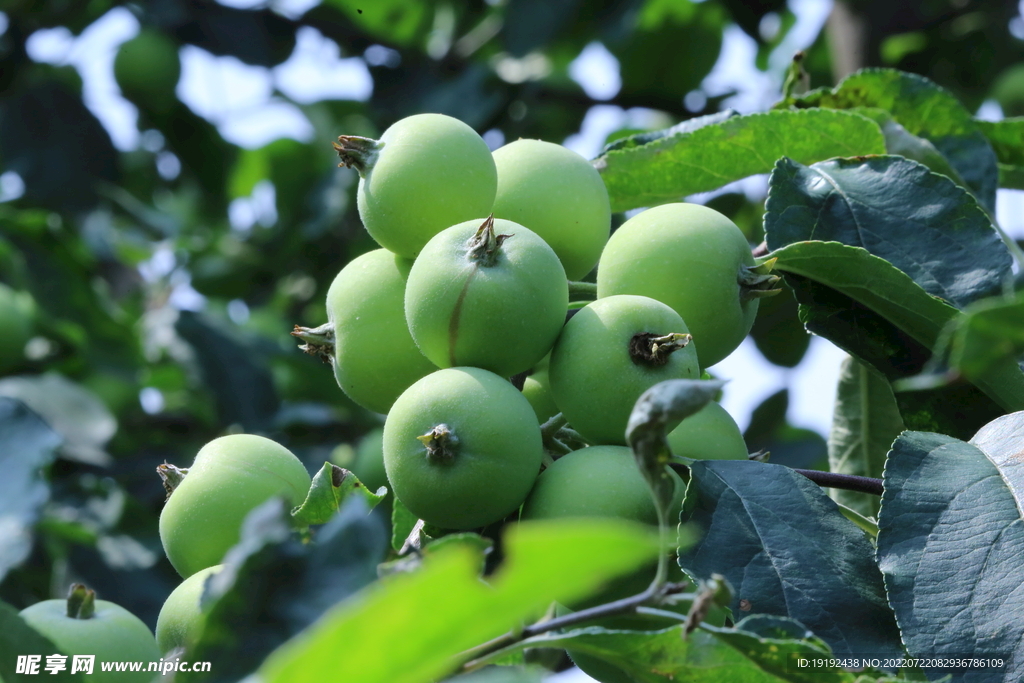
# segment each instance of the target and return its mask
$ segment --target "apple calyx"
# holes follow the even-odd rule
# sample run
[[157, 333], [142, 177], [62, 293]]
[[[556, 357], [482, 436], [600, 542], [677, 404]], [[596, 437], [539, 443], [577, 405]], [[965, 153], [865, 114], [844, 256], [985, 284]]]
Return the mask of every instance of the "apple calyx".
[[659, 367], [667, 364], [672, 353], [687, 346], [692, 340], [692, 335], [685, 333], [673, 333], [665, 335], [658, 335], [650, 333], [639, 333], [632, 337], [629, 344], [629, 353], [633, 363], [655, 367]]
[[76, 583], [71, 586], [69, 592], [67, 600], [67, 617], [74, 619], [88, 619], [93, 617], [95, 613], [95, 591], [87, 588], [84, 584]]
[[357, 136], [343, 135], [338, 137], [338, 141], [332, 144], [340, 159], [339, 167], [354, 168], [362, 177], [372, 167], [385, 143], [371, 138]]
[[484, 267], [494, 266], [497, 262], [500, 248], [504, 241], [513, 236], [509, 234], [496, 234], [494, 228], [494, 217], [492, 213], [484, 221], [466, 244], [468, 250], [467, 258]]
[[166, 493], [165, 501], [169, 498], [174, 491], [181, 483], [189, 472], [189, 468], [180, 468], [166, 462], [157, 466], [156, 470], [161, 479], [164, 488]]
[[306, 343], [299, 345], [299, 349], [318, 358], [324, 363], [333, 363], [335, 343], [335, 333], [333, 323], [329, 322], [314, 328], [309, 328], [296, 325], [290, 334]]
[[434, 427], [427, 433], [416, 438], [425, 446], [428, 460], [440, 463], [451, 462], [456, 456], [459, 439], [449, 426], [442, 423]]

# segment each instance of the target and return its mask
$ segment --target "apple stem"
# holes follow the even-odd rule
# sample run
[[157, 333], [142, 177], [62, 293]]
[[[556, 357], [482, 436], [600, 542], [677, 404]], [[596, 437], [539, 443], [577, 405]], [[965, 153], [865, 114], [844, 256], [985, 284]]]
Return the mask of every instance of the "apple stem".
[[589, 302], [597, 299], [597, 285], [593, 283], [578, 281], [568, 281], [569, 299], [570, 302], [580, 302], [585, 301]]
[[367, 137], [343, 135], [338, 137], [338, 141], [332, 144], [340, 159], [339, 167], [354, 168], [362, 177], [371, 168], [385, 143]]
[[334, 355], [335, 337], [334, 324], [329, 322], [315, 328], [309, 328], [296, 325], [290, 334], [305, 342], [298, 347], [303, 351], [318, 358], [325, 363], [332, 363]]
[[459, 439], [447, 424], [439, 424], [423, 435], [416, 437], [425, 447], [428, 459], [434, 462], [445, 463], [451, 462], [456, 456]]
[[672, 353], [687, 346], [692, 340], [692, 335], [685, 333], [673, 333], [666, 335], [658, 335], [650, 333], [641, 333], [633, 336], [629, 344], [629, 354], [634, 363], [654, 367], [659, 367], [668, 363], [669, 358]]
[[485, 267], [490, 267], [496, 264], [502, 243], [514, 235], [496, 234], [494, 228], [494, 218], [492, 213], [484, 221], [466, 244], [468, 251], [467, 258]]
[[189, 468], [180, 468], [165, 462], [157, 466], [156, 470], [161, 479], [166, 495], [165, 500], [169, 499], [174, 490], [179, 486], [189, 472]]
[[93, 617], [95, 613], [95, 591], [87, 588], [84, 584], [76, 583], [71, 586], [69, 592], [67, 600], [67, 617], [74, 619], [88, 619]]

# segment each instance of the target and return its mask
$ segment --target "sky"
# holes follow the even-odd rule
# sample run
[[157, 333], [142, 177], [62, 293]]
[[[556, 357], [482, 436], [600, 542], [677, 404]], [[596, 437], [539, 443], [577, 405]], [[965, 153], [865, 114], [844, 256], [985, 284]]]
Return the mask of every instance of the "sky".
[[[284, 136], [307, 142], [313, 136], [313, 126], [297, 105], [275, 94], [275, 90], [302, 104], [328, 99], [365, 100], [372, 96], [373, 84], [367, 65], [393, 63], [398, 53], [376, 45], [361, 55], [343, 55], [338, 45], [311, 28], [302, 28], [292, 57], [273, 69], [247, 65], [232, 57], [218, 57], [191, 45], [181, 48], [182, 74], [177, 90], [178, 97], [198, 114], [216, 125], [227, 141], [255, 149]], [[160, 135], [138, 131], [135, 106], [121, 97], [111, 70], [117, 46], [137, 33], [140, 26], [129, 10], [117, 7], [75, 38], [63, 27], [39, 31], [28, 40], [29, 56], [40, 62], [74, 65], [82, 75], [85, 102], [106, 128], [118, 150], [161, 149]], [[790, 421], [828, 435], [839, 369], [845, 354], [823, 338], [814, 337], [802, 364], [791, 370], [768, 364], [748, 338], [736, 352], [710, 370], [728, 382], [722, 404], [744, 428], [755, 406], [782, 387], [790, 388]], [[698, 91], [686, 94], [684, 101], [693, 111], [702, 109], [707, 98], [735, 91], [722, 105], [746, 113], [765, 109], [778, 99], [782, 75], [793, 53], [810, 45], [821, 30], [832, 4], [830, 0], [789, 0], [789, 6], [798, 21], [770, 57], [770, 70], [761, 73], [754, 65], [757, 43], [736, 26], [727, 27], [718, 61]], [[624, 109], [608, 102], [590, 108], [577, 133], [560, 142], [589, 159], [597, 155], [609, 133], [621, 128], [671, 125], [663, 113], [642, 109]], [[570, 74], [594, 100], [610, 102], [621, 88], [617, 59], [597, 41], [587, 46], [571, 65]], [[273, 185], [259, 184], [251, 197], [235, 201], [229, 215], [234, 229], [246, 230], [258, 222], [273, 223], [275, 216]], [[1024, 192], [999, 190], [996, 219], [1013, 237], [1024, 238]], [[219, 0], [222, 4], [243, 8], [267, 4], [286, 16], [298, 17], [319, 0]], [[756, 176], [704, 195], [689, 197], [688, 201], [705, 202], [720, 192], [741, 190], [753, 200], [764, 200], [768, 177]], [[154, 280], [176, 272], [172, 251], [161, 249], [139, 269], [146, 279]], [[202, 308], [203, 297], [190, 288], [187, 275], [180, 276], [174, 299], [181, 308]], [[0, 202], [20, 195], [20, 178], [9, 173], [0, 175]], [[158, 156], [158, 170], [167, 177], [175, 177], [181, 166], [170, 152]], [[524, 76], [545, 65], [517, 59], [501, 67]], [[549, 678], [549, 683], [579, 683], [592, 680], [575, 669]], [[140, 399], [147, 410], [158, 411], [163, 403], [158, 393], [144, 392]], [[997, 120], [1003, 116], [997, 105], [989, 101], [977, 114], [982, 118]], [[229, 305], [229, 315], [239, 323], [249, 315], [243, 301]], [[493, 148], [505, 141], [500, 131], [487, 131], [484, 137]], [[761, 27], [763, 32], [777, 29], [778, 17], [769, 16]], [[1024, 17], [1018, 17], [1010, 30], [1024, 38]], [[0, 34], [7, 20], [0, 12]]]

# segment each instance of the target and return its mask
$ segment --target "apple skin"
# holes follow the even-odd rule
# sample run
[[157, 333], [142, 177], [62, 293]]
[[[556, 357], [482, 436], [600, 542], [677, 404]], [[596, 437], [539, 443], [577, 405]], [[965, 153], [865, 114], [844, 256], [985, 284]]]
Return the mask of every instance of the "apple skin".
[[742, 232], [729, 218], [710, 208], [696, 204], [672, 203], [648, 209], [627, 220], [611, 237], [602, 253], [597, 276], [598, 298], [626, 294], [647, 296], [667, 304], [682, 317], [693, 336], [702, 369], [714, 365], [735, 350], [750, 331], [757, 313], [759, 302], [757, 298], [746, 300], [742, 297], [739, 276], [741, 268], [755, 265], [750, 246]]
[[438, 232], [458, 223], [489, 214], [494, 201], [497, 184], [497, 171], [488, 146], [472, 128], [458, 119], [439, 114], [425, 113], [407, 117], [392, 124], [381, 136], [379, 152], [362, 171], [357, 193], [357, 205], [360, 217], [369, 234], [384, 248], [407, 258], [415, 258], [426, 243]]
[[571, 426], [591, 444], [626, 445], [625, 430], [634, 405], [644, 391], [662, 381], [672, 379], [696, 379], [700, 377], [695, 339], [684, 347], [673, 351], [661, 366], [634, 362], [630, 352], [631, 341], [637, 335], [653, 334], [658, 336], [690, 332], [681, 317], [667, 305], [645, 296], [617, 295], [595, 301], [582, 308], [565, 325], [552, 351], [548, 374], [553, 399]]
[[271, 498], [282, 495], [293, 507], [305, 501], [312, 480], [302, 463], [285, 447], [269, 439], [255, 435], [239, 434], [221, 437], [210, 442], [201, 449], [188, 473], [166, 501], [159, 520], [159, 533], [167, 557], [182, 577], [187, 578], [198, 571], [221, 563], [226, 552], [239, 541], [242, 523], [249, 512]]
[[[386, 472], [397, 498], [414, 514], [428, 523], [445, 529], [464, 530], [479, 528], [498, 521], [518, 509], [531, 490], [540, 468], [543, 456], [542, 438], [537, 419], [527, 399], [506, 379], [480, 368], [459, 367], [440, 370], [418, 381], [397, 400], [385, 422], [383, 443]], [[442, 427], [453, 436], [452, 452], [444, 457], [432, 456], [422, 438]]]
[[494, 215], [523, 225], [540, 235], [553, 249], [561, 261], [569, 279], [578, 280], [587, 275], [597, 262], [610, 235], [611, 217], [609, 197], [601, 176], [584, 157], [558, 144], [533, 139], [520, 139], [505, 145], [493, 153], [497, 171], [497, 189], [493, 210]]
[[206, 580], [210, 576], [219, 572], [224, 565], [216, 565], [199, 571], [186, 579], [173, 590], [164, 603], [158, 615], [155, 632], [157, 644], [162, 654], [179, 647], [188, 649], [194, 644], [200, 633], [203, 615], [200, 604]]
[[[154, 635], [140, 619], [117, 604], [102, 600], [95, 600], [95, 612], [90, 618], [80, 619], [67, 616], [67, 599], [52, 599], [36, 603], [21, 611], [20, 615], [28, 625], [51, 641], [64, 655], [96, 655], [93, 672], [87, 679], [99, 683], [149, 683], [155, 677], [153, 672], [102, 672], [100, 662], [123, 661], [156, 662], [161, 657]], [[70, 672], [70, 658], [66, 664]]]
[[710, 402], [701, 410], [683, 420], [667, 437], [673, 454], [699, 460], [748, 460], [748, 450], [739, 427], [728, 412], [718, 403]]

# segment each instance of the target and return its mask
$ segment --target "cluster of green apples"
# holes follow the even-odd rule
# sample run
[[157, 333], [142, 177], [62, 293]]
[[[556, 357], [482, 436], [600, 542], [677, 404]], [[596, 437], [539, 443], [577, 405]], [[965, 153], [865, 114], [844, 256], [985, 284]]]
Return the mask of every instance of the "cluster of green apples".
[[[478, 529], [507, 520], [606, 515], [657, 524], [654, 503], [625, 443], [625, 426], [636, 399], [648, 388], [666, 379], [701, 377], [703, 369], [731, 352], [750, 329], [765, 280], [757, 271], [745, 238], [729, 219], [700, 205], [672, 204], [641, 212], [612, 234], [609, 198], [599, 174], [585, 159], [560, 145], [532, 140], [517, 140], [491, 153], [481, 137], [464, 123], [446, 116], [425, 113], [398, 121], [379, 140], [342, 136], [336, 146], [343, 163], [359, 170], [358, 209], [367, 230], [383, 247], [353, 259], [334, 279], [327, 296], [328, 323], [317, 328], [296, 328], [307, 349], [330, 362], [339, 385], [354, 402], [386, 416], [384, 428], [361, 445], [353, 470], [371, 489], [385, 484], [407, 509], [433, 527], [452, 530]], [[160, 466], [168, 494], [159, 525], [164, 551], [184, 581], [168, 598], [158, 620], [156, 637], [162, 653], [194, 642], [203, 623], [200, 599], [206, 579], [220, 569], [225, 553], [239, 540], [244, 516], [270, 497], [283, 496], [294, 506], [303, 502], [311, 482], [305, 467], [287, 448], [261, 436], [240, 434], [218, 438], [202, 448], [190, 469]], [[747, 458], [747, 451], [735, 421], [713, 403], [668, 435], [674, 453], [696, 459]], [[574, 282], [598, 266], [596, 284]], [[577, 292], [588, 293], [591, 303], [570, 301]], [[677, 476], [677, 499], [684, 486]]]
[[[491, 153], [482, 138], [466, 124], [444, 115], [422, 114], [398, 121], [377, 140], [342, 135], [335, 145], [343, 164], [359, 171], [358, 210], [365, 227], [382, 248], [355, 258], [339, 272], [327, 295], [328, 323], [318, 328], [296, 328], [306, 350], [330, 362], [340, 387], [355, 402], [386, 417], [380, 449], [387, 484], [404, 506], [431, 526], [455, 530], [477, 529], [510, 518], [610, 515], [656, 523], [654, 506], [625, 443], [625, 426], [636, 399], [662, 380], [701, 377], [704, 369], [730, 354], [748, 333], [769, 279], [762, 274], [741, 231], [727, 217], [700, 205], [677, 203], [652, 208], [629, 219], [612, 235], [609, 197], [599, 173], [587, 160], [562, 146], [538, 140], [516, 140]], [[685, 421], [669, 439], [678, 454], [699, 459], [748, 457], [738, 426], [719, 405]], [[552, 448], [541, 426], [559, 414], [547, 431], [571, 435]], [[597, 283], [578, 282], [597, 266]], [[355, 474], [378, 479], [365, 464]]]

